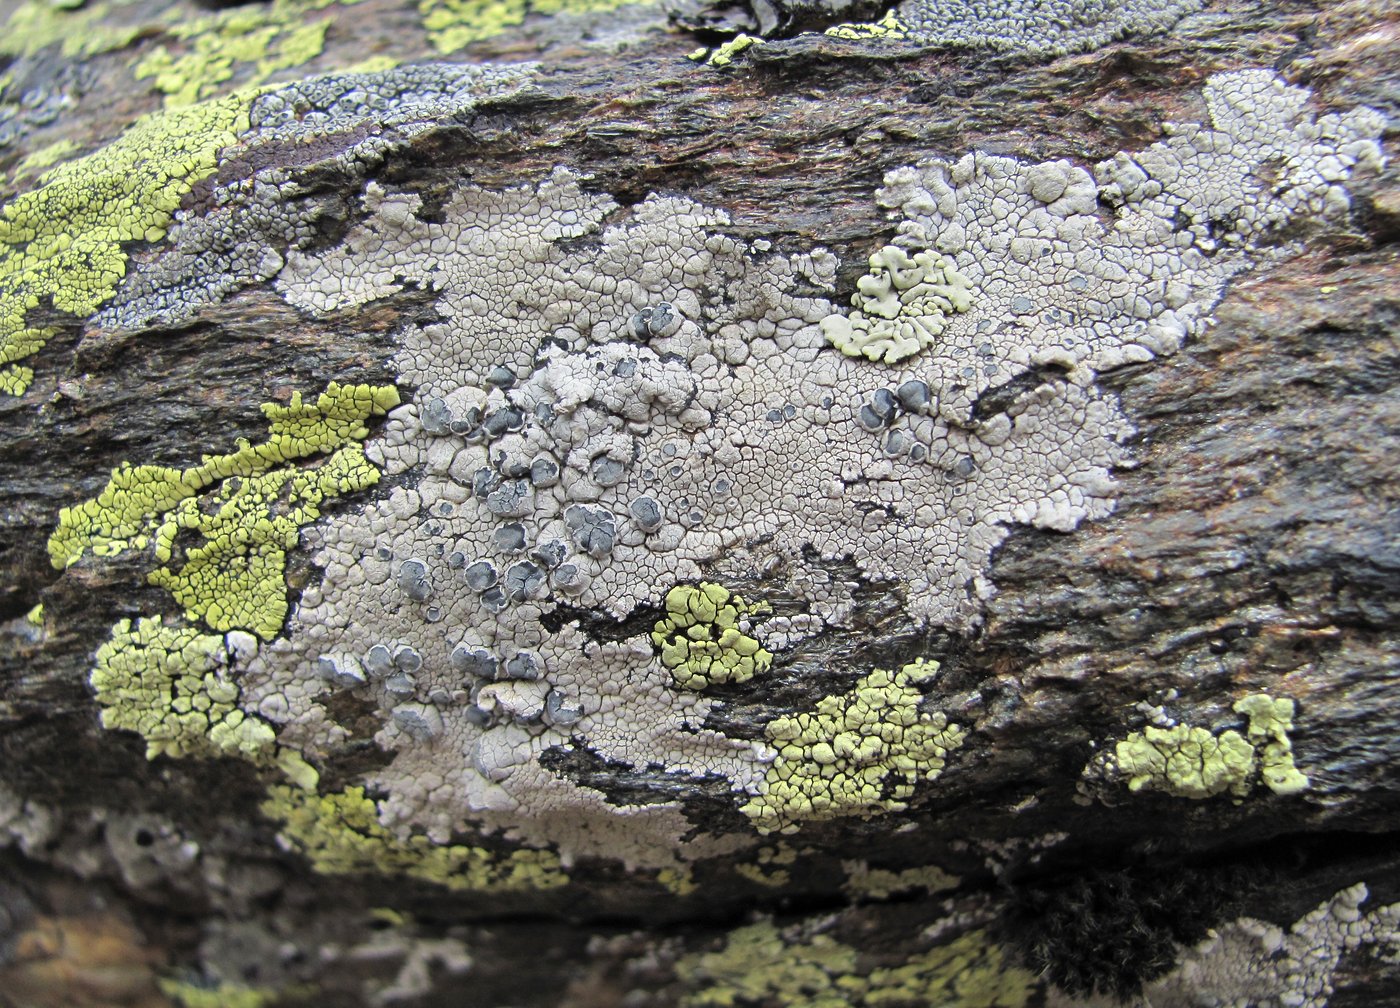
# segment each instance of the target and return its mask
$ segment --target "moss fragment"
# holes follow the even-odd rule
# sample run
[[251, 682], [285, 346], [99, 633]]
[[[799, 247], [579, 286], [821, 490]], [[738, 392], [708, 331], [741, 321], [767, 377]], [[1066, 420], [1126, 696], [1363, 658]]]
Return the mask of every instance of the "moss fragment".
[[261, 811], [281, 824], [281, 839], [308, 858], [316, 872], [334, 875], [363, 873], [401, 875], [432, 882], [454, 890], [502, 891], [545, 889], [564, 885], [568, 881], [556, 855], [549, 851], [522, 849], [504, 853], [460, 844], [437, 845], [423, 835], [394, 836], [379, 822], [379, 809], [360, 786], [322, 795], [288, 785], [273, 785]]
[[941, 774], [948, 753], [962, 745], [966, 730], [950, 724], [944, 714], [919, 711], [922, 694], [917, 687], [934, 676], [939, 665], [919, 659], [897, 672], [877, 669], [858, 681], [851, 692], [823, 698], [815, 711], [777, 718], [766, 727], [765, 735], [779, 752], [766, 774], [759, 793], [740, 809], [753, 820], [760, 832], [794, 832], [800, 822], [902, 810], [919, 780], [934, 780]]

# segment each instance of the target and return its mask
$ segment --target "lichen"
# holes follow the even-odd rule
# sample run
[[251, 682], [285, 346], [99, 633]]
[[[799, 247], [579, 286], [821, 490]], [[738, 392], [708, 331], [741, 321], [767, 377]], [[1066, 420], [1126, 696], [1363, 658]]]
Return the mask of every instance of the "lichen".
[[167, 108], [188, 105], [218, 93], [244, 64], [251, 64], [245, 84], [263, 84], [274, 78], [277, 73], [305, 64], [321, 53], [331, 19], [302, 20], [302, 11], [286, 4], [273, 4], [269, 9], [241, 8], [171, 26], [166, 33], [182, 43], [174, 53], [164, 44], [151, 49], [133, 69], [136, 79], [151, 79], [154, 86], [165, 95]]
[[126, 268], [125, 242], [161, 240], [181, 199], [197, 181], [214, 170], [218, 150], [232, 143], [247, 123], [247, 96], [236, 95], [187, 108], [143, 117], [112, 144], [88, 156], [58, 165], [39, 188], [12, 199], [0, 211], [0, 391], [13, 395], [21, 394], [32, 379], [32, 371], [16, 364], [39, 351], [56, 330], [29, 325], [28, 313], [44, 304], [78, 317], [88, 317], [113, 294]]
[[1182, 725], [1167, 727], [1150, 726], [1116, 743], [1112, 762], [1131, 790], [1155, 789], [1177, 797], [1200, 799], [1229, 792], [1238, 799], [1248, 794], [1258, 778], [1278, 795], [1294, 795], [1308, 786], [1308, 779], [1295, 767], [1287, 732], [1291, 729], [1295, 703], [1289, 699], [1274, 699], [1265, 694], [1254, 694], [1237, 701], [1232, 710], [1249, 718], [1245, 734], [1231, 728], [1216, 734], [1204, 728]]
[[906, 359], [933, 345], [945, 328], [949, 315], [966, 312], [972, 305], [971, 284], [945, 257], [926, 249], [913, 253], [889, 244], [869, 257], [869, 272], [860, 278], [851, 300], [854, 310], [848, 315], [834, 314], [821, 321], [822, 334], [845, 355], [893, 364]]
[[96, 0], [78, 9], [65, 9], [49, 0], [27, 0], [13, 10], [0, 32], [0, 55], [32, 55], [51, 45], [61, 43], [61, 52], [66, 57], [86, 57], [123, 48], [139, 38], [145, 27], [138, 23], [117, 24], [108, 20], [108, 15], [119, 5]]
[[874, 1008], [898, 1005], [937, 1005], [946, 1008], [1024, 1008], [1033, 989], [1033, 979], [1028, 972], [1007, 962], [999, 946], [985, 932], [971, 931], [950, 942], [910, 956], [895, 965], [862, 968], [857, 950], [821, 933], [804, 940], [788, 938], [767, 920], [732, 931], [719, 951], [689, 955], [677, 962], [676, 975], [689, 989], [681, 1002], [687, 1008], [723, 1008], [751, 1004], [780, 1004], [787, 1008]]
[[333, 875], [364, 873], [401, 875], [435, 883], [454, 890], [507, 891], [554, 888], [568, 883], [557, 856], [548, 851], [524, 849], [503, 852], [457, 844], [438, 844], [421, 835], [394, 836], [380, 822], [377, 804], [358, 786], [322, 795], [288, 785], [274, 785], [262, 807], [264, 814], [280, 823], [280, 836], [293, 849], [303, 854], [317, 872]]
[[740, 596], [733, 594], [721, 585], [701, 581], [699, 585], [679, 585], [668, 591], [665, 602], [667, 615], [656, 624], [651, 636], [659, 651], [661, 661], [682, 688], [698, 690], [717, 683], [743, 683], [771, 667], [772, 655], [741, 628], [745, 617], [767, 611], [763, 605], [751, 606]]
[[849, 860], [841, 862], [847, 875], [842, 887], [849, 895], [882, 901], [893, 895], [919, 889], [929, 893], [935, 893], [953, 888], [960, 882], [959, 878], [934, 865], [915, 867], [896, 871], [871, 867], [865, 860]]
[[1248, 718], [1246, 736], [1255, 750], [1262, 782], [1277, 795], [1292, 795], [1309, 788], [1309, 779], [1295, 766], [1290, 739], [1287, 733], [1292, 730], [1295, 705], [1293, 700], [1286, 698], [1274, 698], [1261, 693], [1247, 696], [1236, 702], [1232, 709]]
[[919, 710], [923, 696], [917, 686], [932, 679], [939, 665], [919, 659], [896, 672], [878, 669], [861, 678], [849, 693], [825, 697], [812, 712], [780, 717], [766, 725], [765, 736], [778, 752], [757, 795], [741, 808], [761, 832], [794, 832], [801, 822], [855, 815], [866, 816], [905, 809], [918, 781], [934, 781], [942, 772], [947, 754], [962, 745], [966, 730], [950, 724], [944, 714]]
[[780, 843], [774, 846], [765, 846], [760, 849], [752, 862], [741, 862], [734, 867], [737, 874], [767, 888], [781, 888], [787, 886], [791, 880], [790, 868], [797, 861], [797, 850], [784, 843]]
[[489, 38], [522, 24], [529, 14], [590, 13], [605, 13], [639, 0], [419, 0], [418, 7], [431, 44], [441, 55], [451, 54], [469, 44]]
[[164, 995], [181, 1008], [261, 1008], [278, 998], [279, 992], [269, 988], [256, 988], [227, 983], [208, 986], [202, 986], [185, 980], [162, 978], [159, 982], [159, 988]]
[[147, 758], [222, 755], [238, 755], [255, 760], [274, 744], [274, 731], [264, 720], [248, 715], [236, 705], [240, 690], [229, 672], [230, 654], [224, 637], [201, 633], [193, 628], [168, 626], [156, 617], [140, 618], [135, 625], [125, 618], [114, 626], [109, 640], [99, 647], [90, 680], [102, 709], [103, 728], [135, 731], [147, 740]]
[[902, 40], [909, 37], [909, 26], [900, 19], [896, 9], [891, 9], [879, 21], [871, 23], [844, 23], [833, 26], [825, 30], [825, 34], [833, 37], [856, 40], [878, 39]]
[[[61, 569], [78, 561], [89, 550], [102, 557], [151, 546], [156, 565], [147, 580], [172, 592], [190, 617], [219, 630], [247, 629], [268, 641], [280, 631], [286, 613], [285, 558], [303, 526], [318, 518], [323, 500], [371, 487], [378, 479], [378, 469], [366, 460], [359, 444], [368, 434], [367, 421], [398, 404], [394, 387], [332, 384], [312, 403], [295, 392], [289, 405], [266, 404], [262, 409], [269, 422], [268, 438], [255, 446], [242, 439], [233, 453], [205, 456], [199, 465], [181, 470], [163, 466], [122, 464], [97, 497], [61, 511], [58, 526], [48, 541], [51, 563]], [[330, 452], [322, 464], [308, 469], [283, 464]], [[183, 563], [176, 556], [181, 533], [193, 531], [201, 541], [182, 550]]]
[[724, 67], [731, 64], [735, 56], [753, 46], [763, 43], [764, 38], [744, 33], [740, 33], [712, 50], [700, 49], [691, 54], [691, 58], [704, 61], [713, 67]]
[[1168, 728], [1149, 726], [1142, 732], [1134, 732], [1115, 746], [1117, 766], [1126, 779], [1129, 789], [1136, 792], [1145, 788], [1163, 791], [1174, 796], [1201, 799], [1228, 791], [1237, 796], [1247, 795], [1255, 768], [1254, 750], [1237, 731], [1228, 730], [1217, 736], [1205, 728], [1176, 725]]
[[1147, 984], [1141, 1003], [1154, 1005], [1283, 1006], [1290, 1008], [1325, 1008], [1334, 989], [1333, 974], [1346, 958], [1365, 948], [1379, 960], [1394, 963], [1400, 950], [1400, 903], [1367, 907], [1367, 885], [1360, 882], [1339, 891], [1288, 926], [1248, 917], [1216, 925], [1196, 947], [1182, 950], [1175, 968]]

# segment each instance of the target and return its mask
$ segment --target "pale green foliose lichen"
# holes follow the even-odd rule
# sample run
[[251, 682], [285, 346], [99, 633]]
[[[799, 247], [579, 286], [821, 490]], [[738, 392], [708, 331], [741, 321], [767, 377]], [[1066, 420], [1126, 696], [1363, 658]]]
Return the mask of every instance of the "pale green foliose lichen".
[[[150, 465], [121, 465], [98, 496], [61, 512], [59, 523], [48, 544], [52, 564], [61, 569], [74, 563], [88, 550], [102, 557], [151, 545], [157, 565], [147, 580], [172, 592], [191, 620], [201, 620], [216, 630], [248, 630], [268, 641], [280, 631], [287, 609], [284, 569], [287, 551], [297, 544], [300, 529], [318, 517], [325, 499], [369, 488], [378, 481], [379, 470], [365, 458], [359, 443], [368, 435], [367, 420], [392, 408], [400, 400], [394, 387], [332, 384], [312, 403], [296, 393], [288, 406], [263, 405], [269, 424], [268, 440], [254, 445], [242, 439], [234, 452], [204, 457], [199, 465], [184, 469]], [[177, 558], [176, 541], [182, 531], [194, 532], [200, 541]], [[321, 453], [331, 453], [321, 465], [307, 468], [283, 464]]]
[[333, 875], [361, 873], [396, 874], [431, 882], [456, 890], [506, 891], [551, 888], [568, 883], [557, 856], [550, 851], [526, 849], [504, 852], [456, 844], [436, 844], [423, 835], [395, 836], [380, 823], [378, 806], [358, 786], [322, 795], [295, 786], [275, 785], [261, 808], [265, 815], [281, 822], [281, 839], [308, 858], [316, 872]]
[[803, 821], [904, 810], [918, 780], [935, 780], [943, 770], [947, 754], [962, 745], [966, 729], [950, 724], [944, 714], [920, 711], [920, 685], [933, 677], [939, 665], [919, 659], [897, 672], [877, 669], [860, 679], [850, 693], [824, 697], [813, 711], [778, 718], [766, 725], [765, 736], [778, 752], [756, 796], [741, 807], [761, 832], [794, 832]]
[[820, 322], [823, 335], [845, 355], [893, 364], [906, 359], [933, 345], [944, 329], [951, 314], [966, 312], [972, 305], [971, 282], [954, 268], [953, 263], [934, 251], [924, 250], [913, 253], [889, 244], [869, 257], [869, 272], [860, 278], [851, 300], [854, 310], [848, 315], [832, 314]]
[[699, 690], [716, 683], [742, 683], [771, 667], [772, 655], [742, 629], [741, 624], [745, 617], [766, 611], [762, 604], [751, 606], [740, 596], [733, 594], [721, 585], [701, 581], [698, 585], [680, 585], [671, 589], [666, 596], [667, 615], [656, 624], [651, 636], [660, 653], [660, 660], [682, 688]]
[[183, 196], [215, 167], [218, 150], [233, 143], [247, 124], [247, 96], [235, 95], [183, 109], [143, 117], [112, 144], [90, 155], [57, 166], [40, 187], [11, 200], [0, 211], [0, 393], [21, 395], [32, 378], [32, 370], [17, 363], [38, 352], [55, 330], [29, 325], [28, 313], [44, 304], [79, 317], [88, 317], [113, 294], [127, 267], [122, 242], [161, 240]]
[[732, 931], [720, 951], [687, 956], [676, 964], [677, 977], [692, 989], [683, 999], [684, 1008], [731, 1008], [736, 1005], [780, 1004], [787, 1008], [873, 1008], [898, 1005], [936, 1005], [942, 1008], [1021, 1008], [1028, 1003], [1034, 979], [1024, 970], [1008, 963], [998, 945], [985, 932], [969, 932], [952, 942], [909, 957], [896, 965], [862, 969], [856, 949], [821, 933], [807, 940], [788, 941], [771, 922], [762, 922]]
[[268, 751], [274, 742], [274, 730], [264, 721], [245, 714], [237, 705], [239, 688], [228, 673], [228, 650], [223, 636], [204, 634], [193, 628], [167, 626], [159, 618], [142, 618], [134, 625], [124, 618], [113, 627], [111, 638], [99, 648], [90, 680], [102, 709], [103, 727], [139, 732], [147, 741], [147, 756], [237, 755], [252, 759]]
[[1308, 780], [1294, 765], [1288, 731], [1292, 727], [1294, 701], [1255, 693], [1238, 701], [1232, 710], [1249, 718], [1245, 734], [1230, 728], [1216, 735], [1205, 728], [1177, 725], [1169, 727], [1150, 726], [1115, 744], [1114, 761], [1132, 791], [1157, 790], [1178, 797], [1201, 799], [1228, 792], [1238, 798], [1248, 795], [1258, 776], [1275, 794], [1292, 795], [1308, 787]]

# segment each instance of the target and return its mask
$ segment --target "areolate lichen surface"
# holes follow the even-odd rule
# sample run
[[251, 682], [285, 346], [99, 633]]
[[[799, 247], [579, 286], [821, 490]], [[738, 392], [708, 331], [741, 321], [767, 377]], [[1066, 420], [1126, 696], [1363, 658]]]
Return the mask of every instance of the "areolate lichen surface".
[[[351, 320], [359, 308], [412, 289], [427, 292], [436, 314], [392, 331], [398, 389], [361, 395], [387, 417], [375, 432], [284, 458], [304, 483], [346, 450], [364, 467], [325, 485], [352, 501], [332, 515], [277, 523], [272, 552], [308, 545], [323, 575], [291, 605], [267, 598], [268, 567], [256, 566], [257, 604], [234, 609], [209, 599], [247, 586], [209, 563], [251, 563], [241, 540], [198, 556], [198, 577], [154, 574], [184, 614], [168, 628], [126, 622], [113, 638], [161, 643], [159, 673], [205, 706], [169, 716], [109, 715], [109, 724], [144, 731], [155, 752], [257, 749], [283, 775], [265, 809], [288, 824], [283, 837], [328, 870], [349, 871], [381, 854], [393, 870], [435, 879], [558, 876], [554, 861], [522, 868], [474, 848], [430, 854], [461, 835], [491, 836], [557, 852], [562, 867], [585, 855], [663, 871], [818, 820], [895, 811], [958, 769], [959, 746], [974, 727], [939, 711], [937, 665], [845, 669], [849, 688], [773, 721], [763, 738], [730, 738], [712, 720], [724, 688], [761, 686], [804, 637], [852, 626], [853, 599], [821, 572], [822, 561], [847, 561], [902, 601], [911, 625], [965, 631], [979, 622], [992, 552], [1017, 524], [1064, 531], [1110, 513], [1129, 424], [1098, 373], [1170, 355], [1201, 329], [1233, 276], [1291, 253], [1288, 228], [1346, 213], [1348, 176], [1380, 165], [1377, 113], [1314, 114], [1304, 91], [1261, 69], [1215, 75], [1204, 88], [1209, 123], [1173, 125], [1161, 141], [1097, 164], [1029, 163], [977, 151], [892, 169], [874, 194], [896, 237], [867, 247], [792, 249], [734, 236], [726, 210], [668, 191], [624, 207], [582, 173], [562, 166], [504, 188], [459, 180], [429, 212], [420, 195], [372, 177], [385, 153], [436, 122], [529, 81], [530, 67], [424, 67], [308, 81], [254, 97], [240, 143], [294, 143], [331, 129], [358, 138], [328, 158], [358, 187], [357, 220], [333, 245], [316, 241], [323, 205], [288, 166], [217, 184], [207, 213], [173, 216], [165, 252], [119, 285], [99, 320], [113, 329], [182, 324], [241, 287], [265, 283], [305, 318]], [[581, 753], [646, 774], [722, 782], [753, 834], [699, 834], [679, 801], [621, 804], [551, 768], [550, 750]], [[346, 790], [317, 798], [312, 770], [349, 737], [328, 707], [347, 692], [372, 712], [388, 762]], [[183, 518], [142, 512], [120, 529], [87, 529], [94, 541], [131, 543], [172, 521], [221, 541], [249, 473], [218, 471], [223, 487]], [[111, 679], [131, 664], [105, 655], [98, 692], [127, 704], [139, 693]], [[762, 571], [766, 589], [801, 604], [778, 615], [750, 590]], [[595, 635], [587, 623], [637, 615], [635, 634]], [[855, 292], [837, 286], [839, 261], [870, 264]], [[74, 532], [55, 535], [65, 563]]]

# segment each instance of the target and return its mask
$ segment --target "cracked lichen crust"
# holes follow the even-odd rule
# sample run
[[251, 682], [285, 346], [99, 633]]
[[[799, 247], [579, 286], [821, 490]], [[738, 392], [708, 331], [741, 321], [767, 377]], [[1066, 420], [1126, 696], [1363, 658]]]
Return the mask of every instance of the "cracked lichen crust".
[[[934, 159], [891, 172], [876, 199], [892, 213], [896, 248], [934, 254], [976, 292], [920, 353], [891, 363], [840, 354], [821, 332], [833, 315], [835, 256], [735, 237], [725, 212], [676, 195], [652, 195], [625, 209], [566, 169], [501, 190], [461, 182], [425, 211], [421, 195], [372, 181], [363, 185], [359, 217], [337, 245], [286, 245], [274, 286], [299, 311], [322, 317], [405, 293], [432, 298], [437, 319], [419, 316], [396, 331], [396, 367], [416, 399], [394, 410], [365, 455], [393, 480], [384, 497], [320, 523], [314, 533], [323, 579], [305, 590], [281, 637], [245, 664], [240, 705], [278, 727], [278, 739], [314, 761], [347, 739], [327, 707], [343, 691], [373, 710], [390, 762], [362, 779], [379, 796], [371, 812], [388, 833], [447, 843], [456, 831], [497, 832], [529, 844], [683, 873], [680, 863], [754, 842], [752, 837], [698, 835], [677, 801], [626, 804], [557, 774], [542, 755], [560, 749], [634, 768], [638, 778], [724, 782], [765, 828], [789, 828], [812, 816], [881, 813], [906, 802], [963, 731], [917, 708], [919, 691], [891, 676], [807, 716], [814, 728], [853, 720], [874, 733], [803, 741], [778, 778], [778, 743], [796, 743], [807, 729], [792, 715], [794, 739], [742, 740], [715, 729], [716, 698], [681, 688], [651, 639], [651, 617], [617, 637], [594, 637], [597, 620], [656, 611], [676, 585], [751, 584], [755, 571], [772, 572], [763, 589], [802, 602], [774, 617], [751, 612], [742, 633], [779, 666], [795, 640], [852, 623], [851, 596], [822, 567], [839, 559], [904, 600], [911, 622], [965, 629], [979, 620], [991, 555], [1014, 523], [1067, 531], [1112, 509], [1111, 467], [1125, 460], [1126, 419], [1094, 381], [1100, 370], [1171, 353], [1201, 327], [1230, 277], [1288, 252], [1283, 229], [1342, 212], [1349, 172], [1378, 164], [1380, 118], [1367, 110], [1314, 118], [1302, 93], [1263, 71], [1213, 77], [1206, 95], [1214, 126], [1175, 126], [1161, 143], [1090, 170], [1065, 161], [1031, 164], [975, 152], [956, 162]], [[310, 137], [284, 97], [259, 136], [297, 144]], [[356, 122], [355, 145], [373, 120], [347, 93], [325, 122]], [[822, 788], [824, 762], [847, 762], [837, 794]], [[384, 134], [434, 128], [418, 118]]]
[[885, 965], [871, 966], [864, 954], [826, 934], [793, 934], [765, 921], [729, 932], [720, 950], [686, 956], [676, 963], [676, 976], [688, 989], [681, 1003], [687, 1008], [724, 1008], [744, 1004], [780, 1004], [788, 1008], [873, 1008], [890, 1005], [938, 1005], [962, 1008], [1024, 1008], [1035, 986], [1031, 974], [1009, 962], [995, 941], [986, 932], [970, 931], [954, 940]]
[[504, 891], [552, 888], [568, 883], [557, 856], [545, 850], [496, 851], [459, 844], [439, 844], [422, 835], [393, 835], [381, 825], [375, 803], [357, 786], [319, 796], [311, 790], [276, 784], [263, 806], [264, 814], [281, 823], [280, 837], [293, 849], [304, 855], [318, 872], [332, 875], [363, 873], [400, 875], [432, 882], [450, 889]]
[[1202, 8], [1201, 0], [1000, 0], [994, 4], [975, 0], [904, 0], [877, 23], [837, 25], [826, 32], [832, 36], [855, 39], [883, 38], [913, 41], [922, 45], [963, 47], [1044, 54], [1060, 54], [1093, 50], [1123, 36], [1157, 34], [1171, 29], [1181, 18]]
[[440, 54], [451, 54], [469, 44], [489, 38], [522, 24], [528, 15], [588, 15], [605, 14], [629, 6], [654, 6], [654, 0], [418, 0], [418, 9], [431, 44]]
[[181, 199], [199, 180], [214, 170], [219, 149], [231, 145], [247, 123], [247, 97], [236, 95], [188, 108], [145, 116], [109, 146], [91, 155], [61, 164], [47, 175], [38, 188], [13, 199], [0, 208], [0, 392], [20, 395], [32, 378], [32, 370], [17, 363], [38, 352], [55, 331], [29, 324], [29, 313], [43, 304], [85, 319], [112, 295], [126, 270], [125, 242], [161, 240]]
[[888, 245], [869, 257], [869, 272], [859, 280], [851, 301], [854, 310], [848, 315], [830, 315], [821, 322], [822, 333], [841, 353], [893, 365], [933, 345], [945, 328], [948, 315], [968, 311], [972, 298], [969, 282], [941, 256], [926, 249], [910, 252], [895, 245]]
[[850, 692], [821, 699], [814, 711], [779, 717], [765, 726], [765, 737], [778, 752], [755, 797], [741, 808], [761, 832], [795, 832], [802, 822], [856, 815], [866, 816], [905, 809], [918, 781], [932, 781], [942, 773], [948, 753], [962, 745], [966, 732], [941, 713], [920, 710], [923, 693], [916, 687], [930, 683], [939, 666], [921, 659], [897, 671], [877, 669], [860, 679]]
[[[61, 569], [78, 561], [87, 550], [103, 557], [151, 545], [156, 566], [147, 577], [150, 583], [167, 588], [185, 608], [187, 616], [220, 631], [248, 630], [268, 641], [281, 631], [287, 608], [284, 574], [286, 552], [296, 544], [302, 528], [320, 516], [320, 505], [329, 498], [362, 490], [378, 482], [378, 469], [367, 461], [359, 444], [368, 434], [367, 422], [399, 402], [394, 387], [332, 384], [314, 401], [305, 401], [295, 392], [289, 405], [267, 404], [262, 409], [269, 422], [268, 438], [255, 445], [243, 440], [232, 453], [205, 456], [199, 465], [184, 469], [147, 465], [121, 465], [98, 496], [61, 512], [58, 526], [48, 541], [51, 563]], [[285, 464], [322, 453], [329, 457], [309, 469]], [[182, 532], [194, 532], [199, 543], [176, 550]]]
[[1240, 798], [1248, 794], [1259, 779], [1276, 794], [1291, 795], [1308, 788], [1308, 778], [1295, 767], [1288, 732], [1291, 728], [1295, 706], [1293, 700], [1254, 693], [1235, 703], [1232, 710], [1248, 718], [1244, 734], [1232, 728], [1216, 734], [1204, 728], [1181, 725], [1166, 727], [1149, 726], [1141, 732], [1135, 732], [1115, 745], [1110, 770], [1125, 777], [1131, 791], [1156, 790], [1178, 797], [1201, 799], [1228, 792]]
[[704, 582], [697, 585], [680, 585], [670, 590], [666, 597], [666, 616], [656, 624], [651, 636], [659, 651], [661, 663], [670, 670], [679, 686], [699, 690], [715, 683], [742, 683], [771, 667], [772, 655], [757, 640], [744, 632], [743, 625], [749, 615], [766, 611], [761, 605], [752, 607], [742, 598], [720, 585]]
[[102, 710], [103, 728], [136, 731], [146, 739], [148, 759], [162, 754], [169, 757], [232, 755], [255, 758], [267, 751], [274, 741], [274, 731], [264, 720], [248, 715], [236, 705], [240, 689], [229, 673], [233, 655], [242, 645], [187, 627], [166, 626], [159, 618], [143, 618], [134, 623], [124, 619], [114, 626], [109, 640], [98, 649], [90, 681]]
[[314, 77], [260, 94], [251, 104], [241, 141], [245, 146], [280, 144], [293, 146], [298, 169], [274, 164], [216, 183], [201, 212], [177, 211], [168, 236], [169, 250], [139, 272], [128, 276], [96, 321], [105, 328], [177, 327], [193, 320], [201, 310], [241, 288], [272, 279], [284, 265], [287, 250], [305, 248], [319, 239], [323, 222], [340, 214], [339, 198], [301, 180], [311, 152], [319, 152], [321, 169], [340, 175], [351, 188], [414, 136], [471, 112], [479, 103], [517, 93], [533, 74], [532, 64], [464, 66], [423, 64], [370, 73], [334, 74]]
[[1183, 949], [1177, 965], [1170, 973], [1146, 985], [1143, 1001], [1159, 1008], [1232, 1008], [1243, 1004], [1260, 1008], [1325, 1008], [1332, 991], [1332, 976], [1344, 956], [1365, 948], [1391, 961], [1400, 953], [1400, 903], [1367, 908], [1368, 889], [1360, 882], [1340, 891], [1287, 928], [1248, 917], [1215, 927], [1208, 938], [1193, 948]]

